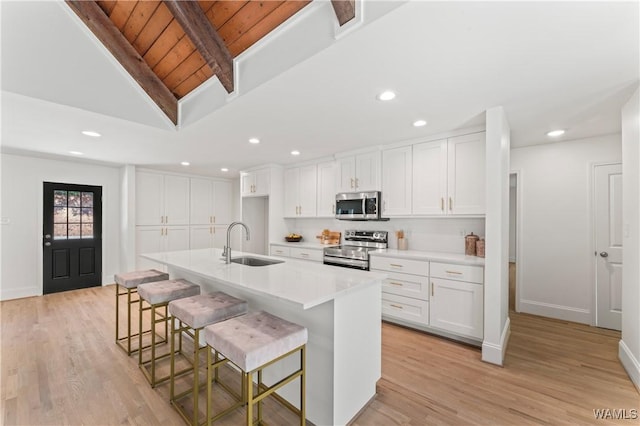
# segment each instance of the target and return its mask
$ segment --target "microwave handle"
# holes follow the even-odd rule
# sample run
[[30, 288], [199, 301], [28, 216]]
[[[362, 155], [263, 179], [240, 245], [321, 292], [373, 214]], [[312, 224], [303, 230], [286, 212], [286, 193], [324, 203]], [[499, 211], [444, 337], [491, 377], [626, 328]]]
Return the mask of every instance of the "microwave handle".
[[367, 198], [366, 196], [362, 198], [362, 211], [363, 217], [366, 217], [367, 213], [366, 206]]

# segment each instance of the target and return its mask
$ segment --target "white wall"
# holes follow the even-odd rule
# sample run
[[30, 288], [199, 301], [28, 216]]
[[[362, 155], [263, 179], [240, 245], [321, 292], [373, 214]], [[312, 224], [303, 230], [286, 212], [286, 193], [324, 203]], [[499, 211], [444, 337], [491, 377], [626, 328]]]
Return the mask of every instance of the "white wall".
[[120, 258], [119, 251], [120, 245], [121, 193], [119, 169], [77, 162], [71, 162], [14, 155], [2, 154], [1, 187], [2, 209], [0, 216], [10, 223], [2, 225], [2, 274], [0, 281], [0, 299], [4, 300], [38, 295], [42, 294], [42, 271], [43, 181], [72, 183], [103, 186], [103, 246], [102, 257], [103, 284], [112, 283], [114, 274], [119, 271]]
[[619, 345], [619, 358], [638, 390], [640, 390], [640, 243], [640, 88], [634, 94], [622, 110], [622, 143], [623, 165], [623, 263], [622, 292], [623, 296], [622, 307], [622, 338]]
[[482, 347], [482, 360], [493, 364], [502, 365], [506, 351], [510, 330], [510, 322], [508, 316], [508, 280], [509, 216], [510, 128], [503, 107], [494, 107], [486, 111], [486, 207], [486, 249], [484, 284], [484, 337]]
[[592, 168], [594, 163], [621, 161], [621, 135], [608, 135], [579, 140], [553, 143], [515, 149], [511, 150], [511, 165], [513, 170], [519, 170], [521, 206], [520, 242], [519, 287], [518, 295], [520, 311], [533, 314], [590, 324], [593, 320], [595, 286], [592, 226]]

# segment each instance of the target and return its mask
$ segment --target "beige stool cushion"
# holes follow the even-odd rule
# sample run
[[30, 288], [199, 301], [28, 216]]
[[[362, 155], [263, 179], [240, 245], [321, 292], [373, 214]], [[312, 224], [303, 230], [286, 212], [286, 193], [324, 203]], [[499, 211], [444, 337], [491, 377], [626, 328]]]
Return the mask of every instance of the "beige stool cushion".
[[232, 318], [247, 313], [247, 302], [229, 295], [223, 292], [216, 292], [211, 294], [203, 294], [185, 298], [174, 300], [169, 303], [169, 313], [194, 329], [198, 329], [210, 324], [212, 324]]
[[169, 279], [169, 274], [153, 269], [148, 270], [134, 271], [115, 275], [114, 279], [116, 283], [126, 288], [131, 289], [136, 288], [140, 284], [151, 282], [167, 280]]
[[169, 302], [173, 300], [200, 294], [200, 287], [184, 279], [179, 279], [175, 280], [167, 280], [142, 284], [139, 285], [137, 290], [140, 297], [152, 305]]
[[226, 357], [236, 365], [246, 372], [250, 372], [263, 365], [307, 343], [308, 333], [306, 328], [263, 311], [258, 311], [234, 318], [205, 327], [205, 339], [208, 344]]

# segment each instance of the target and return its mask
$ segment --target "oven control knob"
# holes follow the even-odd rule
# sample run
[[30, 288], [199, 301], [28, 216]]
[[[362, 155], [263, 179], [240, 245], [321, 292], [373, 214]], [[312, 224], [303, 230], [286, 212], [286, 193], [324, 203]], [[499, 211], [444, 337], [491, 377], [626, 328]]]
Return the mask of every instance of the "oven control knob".
[[373, 234], [373, 238], [376, 239], [378, 239], [380, 237], [379, 232], [378, 234], [377, 232]]

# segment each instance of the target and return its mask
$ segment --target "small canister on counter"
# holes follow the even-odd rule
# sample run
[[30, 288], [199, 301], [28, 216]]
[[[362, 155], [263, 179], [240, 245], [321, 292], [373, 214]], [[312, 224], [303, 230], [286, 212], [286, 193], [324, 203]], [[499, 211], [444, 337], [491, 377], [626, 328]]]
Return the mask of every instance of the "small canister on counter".
[[479, 239], [479, 237], [471, 232], [472, 233], [466, 236], [465, 237], [465, 255], [471, 256], [475, 256], [476, 254], [476, 243]]
[[476, 255], [479, 257], [484, 258], [485, 256], [485, 240], [483, 239], [479, 239], [476, 243]]

